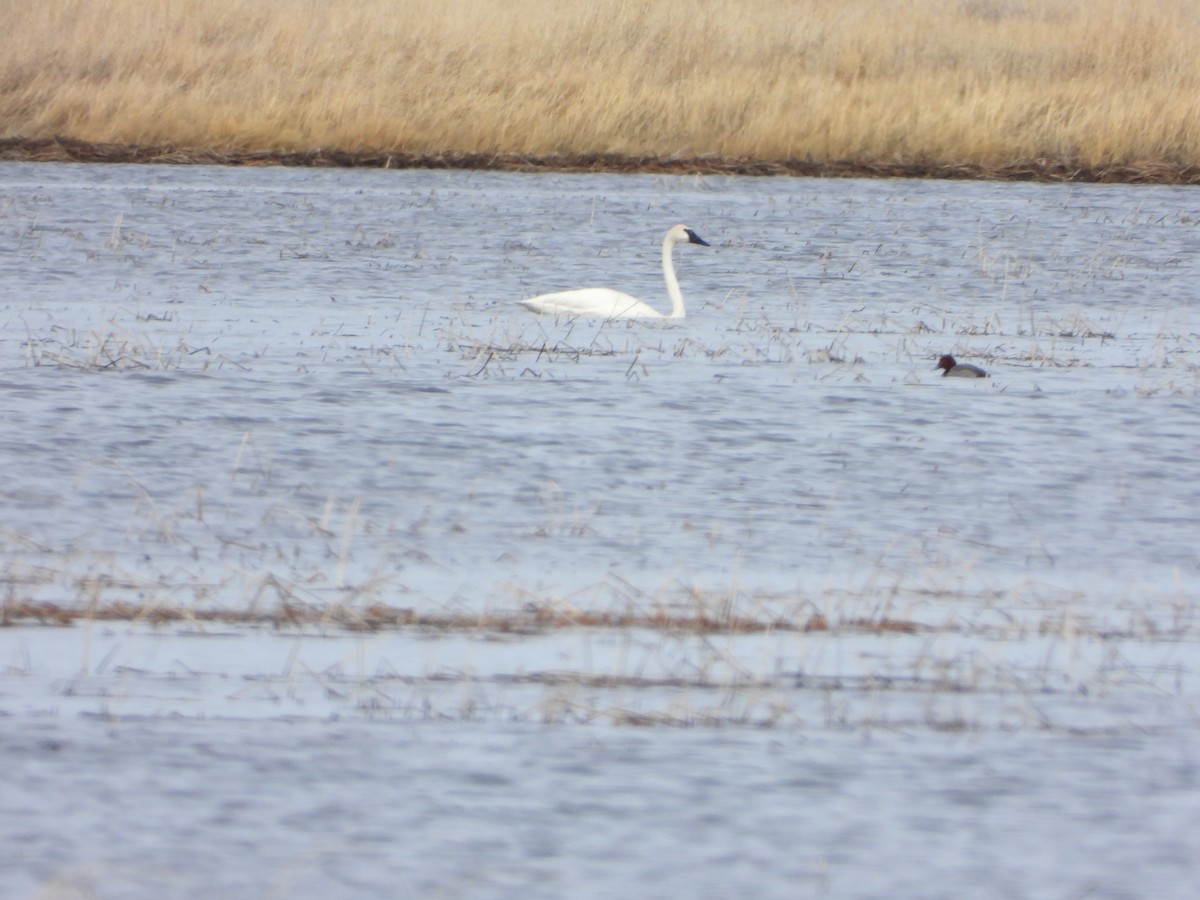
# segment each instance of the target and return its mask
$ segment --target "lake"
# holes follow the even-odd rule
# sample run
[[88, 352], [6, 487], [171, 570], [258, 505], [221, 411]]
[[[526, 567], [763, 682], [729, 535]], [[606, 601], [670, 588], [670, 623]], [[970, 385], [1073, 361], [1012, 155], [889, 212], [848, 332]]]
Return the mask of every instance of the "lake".
[[[17, 896], [267, 896], [1188, 896], [1197, 876], [1200, 436], [1200, 193], [1174, 187], [0, 163], [0, 385], [5, 397], [0, 557], [7, 608], [92, 611], [59, 628], [25, 617], [0, 633], [0, 756], [11, 775], [0, 803], [0, 892]], [[515, 301], [548, 291], [604, 284], [668, 309], [658, 245], [676, 221], [709, 241], [674, 254], [689, 314], [682, 321], [612, 322], [534, 316]], [[943, 378], [933, 366], [944, 352], [988, 369], [988, 379]]]

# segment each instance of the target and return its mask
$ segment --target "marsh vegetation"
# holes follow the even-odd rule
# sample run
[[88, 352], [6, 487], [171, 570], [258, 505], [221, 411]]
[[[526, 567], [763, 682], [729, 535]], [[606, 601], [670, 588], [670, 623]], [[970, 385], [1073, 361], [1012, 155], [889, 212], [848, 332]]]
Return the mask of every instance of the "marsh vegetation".
[[278, 5], [251, 0], [119, 0], [104, 4], [66, 0], [43, 4], [10, 4], [0, 42], [0, 133], [8, 158], [122, 158], [390, 165], [441, 164], [624, 169], [672, 165], [696, 171], [906, 173], [1181, 181], [1195, 180], [1200, 159], [1200, 121], [1193, 102], [1200, 90], [1200, 13], [1187, 0], [934, 0], [919, 4], [870, 0], [725, 0], [688, 6], [630, 0], [575, 4], [531, 0], [517, 8], [503, 0], [395, 3], [361, 0]]

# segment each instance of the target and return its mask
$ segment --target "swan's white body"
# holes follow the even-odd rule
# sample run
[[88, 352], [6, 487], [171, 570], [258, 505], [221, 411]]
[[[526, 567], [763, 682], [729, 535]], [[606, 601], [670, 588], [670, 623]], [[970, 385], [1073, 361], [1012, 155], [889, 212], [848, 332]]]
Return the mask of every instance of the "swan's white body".
[[608, 319], [649, 318], [679, 319], [685, 317], [685, 306], [673, 265], [672, 252], [676, 244], [691, 243], [710, 246], [692, 230], [683, 225], [676, 225], [667, 232], [662, 245], [662, 268], [668, 294], [671, 300], [671, 312], [665, 315], [642, 301], [612, 288], [590, 288], [546, 294], [519, 301], [521, 305], [536, 313], [565, 316], [583, 316]]

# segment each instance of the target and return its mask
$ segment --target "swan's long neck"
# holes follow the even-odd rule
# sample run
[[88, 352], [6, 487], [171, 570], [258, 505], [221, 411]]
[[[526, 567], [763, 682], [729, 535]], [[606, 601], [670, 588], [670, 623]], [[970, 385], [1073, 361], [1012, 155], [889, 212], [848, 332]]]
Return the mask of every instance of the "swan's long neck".
[[667, 290], [672, 306], [669, 318], [685, 318], [685, 309], [682, 295], [673, 265], [673, 253], [674, 243], [669, 236], [664, 239], [662, 247], [662, 267]]

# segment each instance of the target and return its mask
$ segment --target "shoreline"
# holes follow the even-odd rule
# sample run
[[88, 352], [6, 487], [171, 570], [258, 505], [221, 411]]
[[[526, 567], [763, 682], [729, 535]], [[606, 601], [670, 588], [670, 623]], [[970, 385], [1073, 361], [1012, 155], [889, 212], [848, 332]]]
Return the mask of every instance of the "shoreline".
[[706, 175], [736, 175], [752, 177], [901, 178], [1062, 183], [1200, 185], [1200, 166], [1155, 162], [1080, 166], [1065, 160], [1036, 159], [989, 166], [974, 163], [853, 161], [765, 160], [710, 157], [672, 157], [628, 156], [604, 153], [561, 155], [455, 153], [421, 154], [400, 152], [317, 149], [301, 151], [226, 151], [178, 146], [91, 142], [70, 138], [19, 138], [0, 138], [0, 161], [299, 167], [333, 168], [456, 169], [506, 172]]
[[751, 615], [683, 610], [632, 610], [594, 611], [560, 609], [552, 605], [483, 613], [424, 613], [379, 602], [358, 606], [335, 603], [315, 604], [286, 601], [269, 608], [250, 607], [242, 610], [131, 603], [124, 601], [82, 605], [49, 601], [19, 601], [0, 605], [0, 630], [23, 627], [66, 627], [104, 622], [146, 623], [153, 627], [176, 624], [209, 624], [273, 628], [319, 626], [352, 632], [397, 631], [414, 628], [447, 633], [486, 631], [501, 633], [531, 634], [574, 628], [611, 629], [645, 629], [653, 631], [685, 631], [703, 634], [750, 634], [771, 631], [805, 632], [824, 631], [853, 631], [857, 633], [912, 633], [942, 630], [907, 619], [852, 617], [831, 622], [815, 610], [799, 616]]

